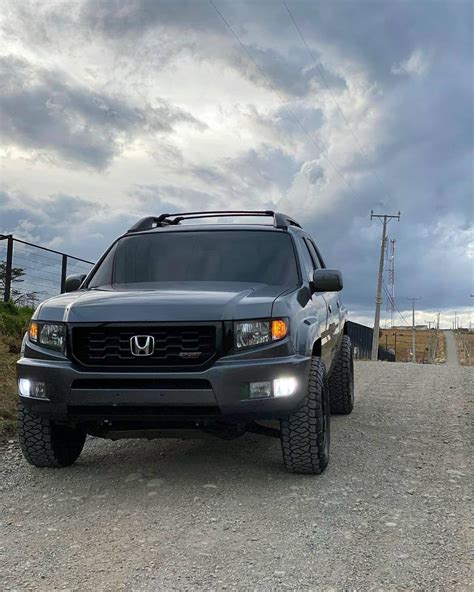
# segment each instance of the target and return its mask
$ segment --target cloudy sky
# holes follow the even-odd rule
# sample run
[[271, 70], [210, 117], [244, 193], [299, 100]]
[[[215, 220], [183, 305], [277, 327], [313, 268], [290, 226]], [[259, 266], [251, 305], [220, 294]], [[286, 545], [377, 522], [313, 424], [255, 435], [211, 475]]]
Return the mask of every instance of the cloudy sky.
[[30, 1], [1, 0], [0, 89], [1, 180], [0, 197], [0, 231], [95, 260], [112, 239], [142, 215], [192, 209], [277, 208], [299, 219], [317, 240], [330, 265], [344, 270], [347, 303], [356, 319], [371, 319], [382, 224], [370, 220], [370, 213], [402, 213], [400, 222], [391, 222], [388, 234], [396, 240], [396, 294], [398, 307], [406, 317], [407, 296], [421, 296], [419, 323], [440, 310], [447, 326], [455, 309], [467, 319], [473, 285], [473, 3], [469, 1], [344, 1], [286, 0], [307, 45], [300, 36], [285, 5], [279, 0], [248, 1], [208, 0], [138, 0]]

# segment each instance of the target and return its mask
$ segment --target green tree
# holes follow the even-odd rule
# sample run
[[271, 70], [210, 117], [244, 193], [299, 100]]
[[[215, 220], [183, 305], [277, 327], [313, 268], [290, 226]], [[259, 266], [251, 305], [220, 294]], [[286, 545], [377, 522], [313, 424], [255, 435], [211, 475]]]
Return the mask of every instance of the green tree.
[[[23, 268], [19, 267], [12, 267], [11, 274], [10, 298], [15, 304], [24, 305], [28, 303], [30, 306], [34, 306], [36, 301], [38, 300], [37, 296], [37, 292], [22, 292], [13, 286], [24, 281], [22, 278], [25, 276], [25, 272]], [[3, 296], [5, 292], [6, 284], [6, 262], [0, 262], [0, 292]]]

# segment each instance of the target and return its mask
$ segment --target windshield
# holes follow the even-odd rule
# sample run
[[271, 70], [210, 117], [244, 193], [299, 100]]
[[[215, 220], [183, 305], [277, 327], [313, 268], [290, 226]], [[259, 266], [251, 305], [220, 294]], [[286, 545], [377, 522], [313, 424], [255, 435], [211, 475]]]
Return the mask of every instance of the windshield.
[[107, 284], [133, 284], [167, 282], [216, 282], [220, 281], [262, 283], [270, 285], [297, 286], [299, 282], [294, 250], [290, 236], [285, 233], [266, 231], [253, 231], [214, 230], [210, 231], [189, 231], [154, 233], [124, 237], [117, 244], [112, 261], [104, 260], [103, 265], [108, 266], [110, 270], [100, 268], [90, 282], [89, 287], [96, 287]]

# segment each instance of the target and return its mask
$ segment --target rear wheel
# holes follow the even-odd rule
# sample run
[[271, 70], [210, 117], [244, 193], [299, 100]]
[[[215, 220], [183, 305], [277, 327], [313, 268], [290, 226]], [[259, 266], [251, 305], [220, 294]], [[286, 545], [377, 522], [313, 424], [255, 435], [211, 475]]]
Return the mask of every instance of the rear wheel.
[[333, 370], [329, 379], [330, 403], [330, 409], [332, 414], [350, 414], [354, 406], [354, 375], [353, 352], [350, 337], [344, 334], [341, 345]]
[[329, 393], [325, 369], [324, 365], [320, 358], [314, 357], [311, 362], [309, 380], [306, 397], [301, 407], [294, 413], [288, 417], [281, 420], [280, 436], [285, 467], [289, 470], [296, 473], [319, 474], [323, 472], [329, 462], [330, 428]]
[[74, 463], [82, 452], [86, 435], [84, 431], [79, 428], [59, 425], [52, 421], [38, 416], [32, 413], [20, 402], [18, 408], [18, 416], [17, 427], [20, 446], [26, 460], [31, 464], [38, 467], [65, 467]]

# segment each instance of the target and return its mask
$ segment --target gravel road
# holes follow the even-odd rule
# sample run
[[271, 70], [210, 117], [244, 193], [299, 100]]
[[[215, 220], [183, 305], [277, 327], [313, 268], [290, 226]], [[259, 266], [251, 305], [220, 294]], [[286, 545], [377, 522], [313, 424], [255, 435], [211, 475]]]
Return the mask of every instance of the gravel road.
[[455, 366], [459, 365], [456, 340], [453, 331], [443, 331], [446, 342], [446, 364], [448, 365]]
[[356, 365], [356, 408], [351, 417], [333, 417], [331, 463], [326, 473], [320, 477], [291, 475], [283, 471], [278, 441], [254, 435], [231, 441], [124, 441], [117, 443], [91, 439], [76, 466], [60, 470], [33, 469], [22, 460], [14, 441], [0, 448], [1, 493], [0, 590], [105, 590], [109, 591], [208, 590], [474, 590], [469, 570], [468, 551], [472, 546], [471, 498], [469, 396], [472, 402], [473, 369], [463, 367], [361, 362]]

